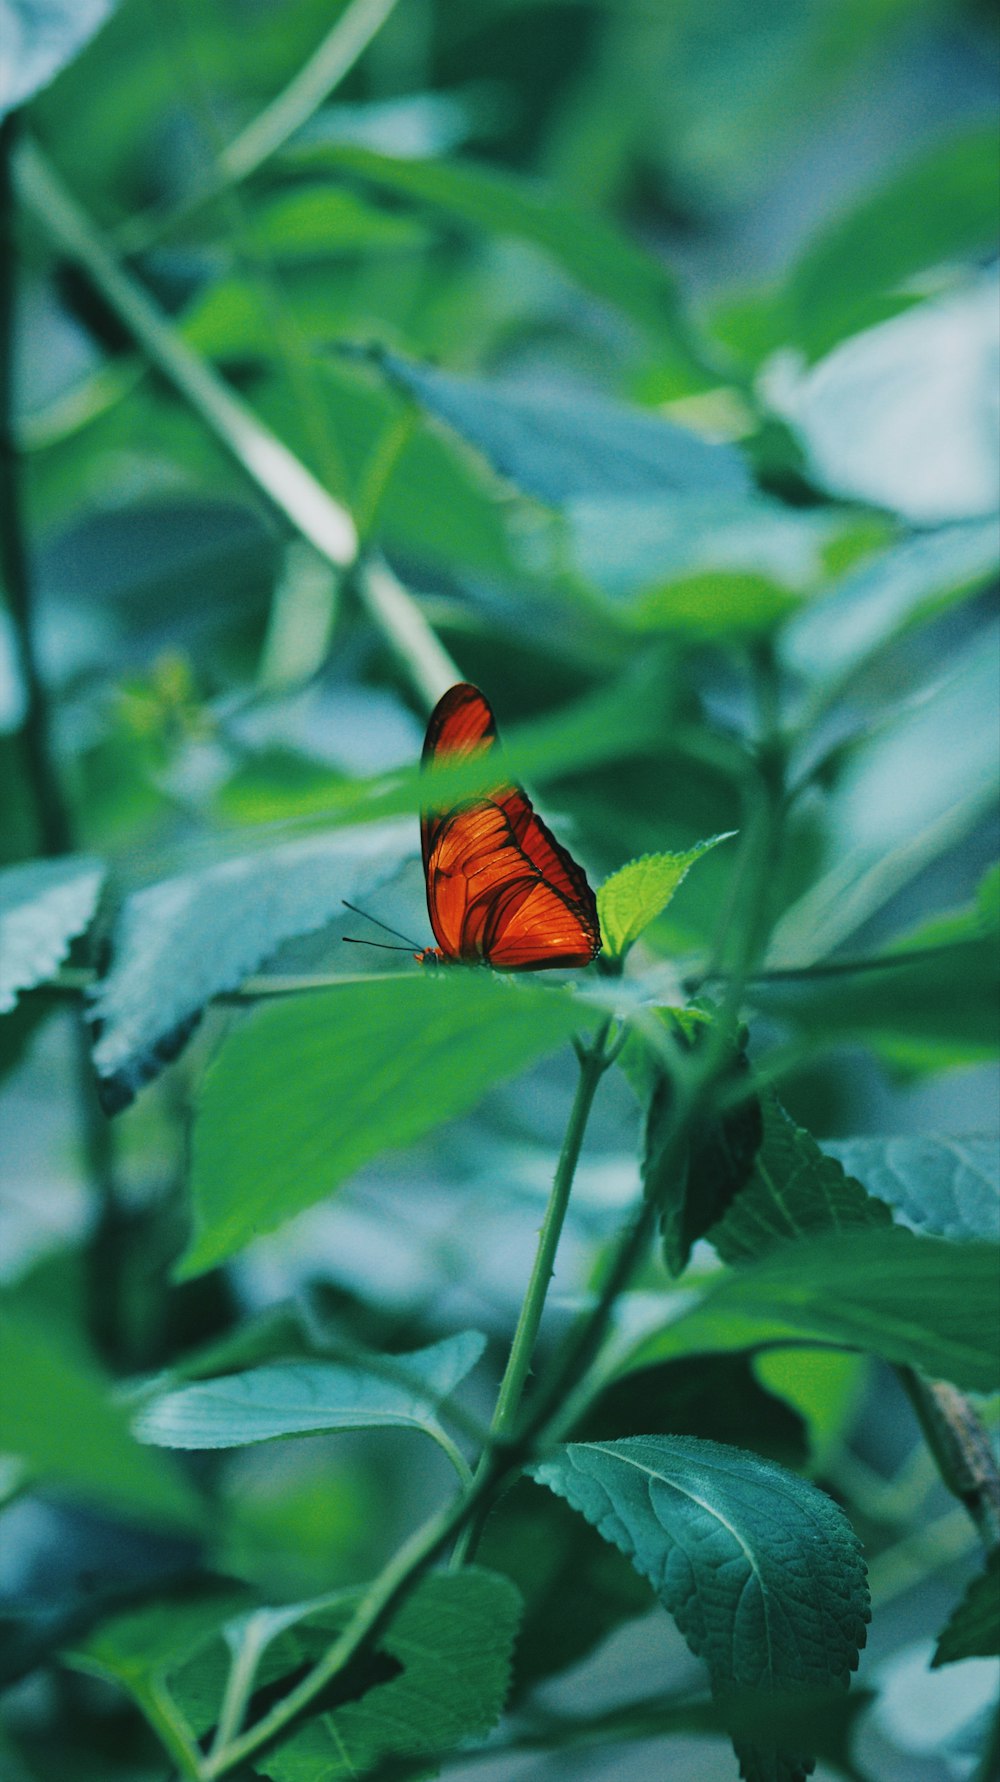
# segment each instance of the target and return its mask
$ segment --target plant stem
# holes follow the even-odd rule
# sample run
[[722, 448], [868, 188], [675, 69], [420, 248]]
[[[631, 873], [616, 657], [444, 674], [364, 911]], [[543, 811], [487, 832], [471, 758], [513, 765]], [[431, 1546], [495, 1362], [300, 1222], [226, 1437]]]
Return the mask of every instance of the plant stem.
[[927, 1381], [908, 1366], [895, 1369], [914, 1411], [945, 1486], [965, 1508], [988, 1552], [1000, 1545], [1000, 1474], [987, 1433], [967, 1397], [948, 1383]]

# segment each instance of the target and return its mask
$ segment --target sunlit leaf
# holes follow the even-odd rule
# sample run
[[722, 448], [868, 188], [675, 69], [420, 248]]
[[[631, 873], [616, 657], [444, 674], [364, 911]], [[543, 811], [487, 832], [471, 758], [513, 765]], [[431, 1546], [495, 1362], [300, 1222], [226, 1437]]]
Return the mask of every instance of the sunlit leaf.
[[1000, 1362], [994, 1338], [1000, 1311], [1000, 1289], [994, 1245], [975, 1241], [958, 1245], [940, 1238], [917, 1236], [902, 1228], [860, 1229], [780, 1245], [765, 1258], [711, 1288], [700, 1303], [639, 1345], [630, 1358], [634, 1366], [689, 1354], [729, 1352], [788, 1343], [855, 1348], [971, 1390], [989, 1392], [1000, 1384]]
[[731, 838], [734, 832], [728, 832], [708, 839], [681, 853], [664, 853], [647, 855], [626, 864], [603, 883], [597, 894], [598, 908], [604, 945], [611, 956], [623, 956], [643, 931], [666, 907], [696, 860], [723, 841]]
[[480, 1358], [486, 1339], [471, 1331], [455, 1335], [425, 1349], [397, 1355], [363, 1357], [346, 1364], [306, 1359], [267, 1365], [180, 1387], [146, 1403], [133, 1421], [133, 1429], [140, 1441], [167, 1448], [210, 1449], [237, 1447], [293, 1435], [390, 1426], [428, 1429], [439, 1407]]
[[99, 1030], [93, 1056], [108, 1109], [121, 1108], [177, 1052], [205, 1004], [220, 992], [233, 989], [287, 939], [318, 929], [340, 910], [344, 898], [352, 900], [386, 880], [413, 848], [414, 838], [406, 826], [390, 825], [358, 835], [334, 835], [287, 843], [270, 851], [240, 856], [147, 887], [127, 899], [115, 934], [111, 969], [93, 993], [92, 1017]]
[[364, 1163], [393, 1146], [405, 1144], [472, 1105], [488, 1087], [520, 1071], [594, 1021], [596, 1015], [563, 990], [505, 983], [472, 968], [421, 972], [414, 966], [411, 975], [351, 984], [257, 1011], [233, 1031], [206, 1075], [195, 1127], [193, 1175], [194, 1238], [181, 1266], [183, 1275], [199, 1274], [332, 1191]]
[[[743, 1688], [770, 1693], [845, 1684], [863, 1646], [870, 1607], [859, 1543], [842, 1511], [812, 1485], [741, 1450], [687, 1438], [660, 1436], [601, 1443], [574, 1443], [532, 1468], [533, 1476], [564, 1497], [648, 1577], [692, 1650], [706, 1661], [716, 1694]], [[753, 1782], [803, 1782], [812, 1766], [808, 1755], [781, 1751], [765, 1739], [737, 1743], [743, 1775]]]
[[0, 873], [0, 1015], [14, 1009], [19, 993], [45, 981], [53, 975], [67, 955], [71, 940], [85, 929], [92, 918], [107, 868], [99, 861], [85, 856], [68, 856], [60, 859], [34, 861], [12, 866]]

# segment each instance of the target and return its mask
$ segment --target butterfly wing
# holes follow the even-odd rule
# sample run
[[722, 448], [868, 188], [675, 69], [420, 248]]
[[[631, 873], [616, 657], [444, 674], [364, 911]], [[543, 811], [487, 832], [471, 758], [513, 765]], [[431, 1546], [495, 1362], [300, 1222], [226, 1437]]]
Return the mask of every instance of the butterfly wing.
[[[423, 814], [422, 845], [430, 921], [442, 955], [449, 960], [482, 960], [501, 969], [526, 970], [587, 965], [600, 948], [600, 935], [596, 901], [582, 869], [551, 835], [521, 788], [505, 781], [484, 797]], [[438, 759], [462, 760], [490, 749], [496, 741], [495, 719], [485, 696], [466, 682], [446, 693], [432, 715], [422, 757], [424, 766]]]

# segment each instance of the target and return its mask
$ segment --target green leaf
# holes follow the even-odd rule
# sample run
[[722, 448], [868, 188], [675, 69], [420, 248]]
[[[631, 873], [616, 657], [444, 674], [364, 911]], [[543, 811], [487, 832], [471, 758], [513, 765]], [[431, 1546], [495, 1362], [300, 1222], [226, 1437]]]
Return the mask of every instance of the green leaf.
[[65, 1656], [72, 1666], [119, 1682], [141, 1697], [152, 1681], [178, 1667], [216, 1635], [223, 1624], [255, 1607], [255, 1598], [243, 1587], [211, 1583], [191, 1597], [154, 1602], [111, 1615], [79, 1645], [73, 1646]]
[[1000, 1363], [993, 1337], [1000, 1311], [1000, 1290], [994, 1245], [973, 1241], [961, 1245], [892, 1227], [843, 1231], [779, 1246], [761, 1261], [713, 1286], [698, 1305], [640, 1344], [629, 1359], [634, 1366], [691, 1354], [728, 1352], [793, 1343], [847, 1346], [949, 1381], [967, 1390], [988, 1392], [1000, 1385]]
[[407, 361], [387, 352], [379, 355], [379, 363], [425, 410], [447, 424], [484, 455], [495, 471], [538, 499], [555, 507], [578, 496], [687, 496], [693, 494], [742, 494], [749, 491], [751, 479], [736, 448], [709, 441], [650, 412], [602, 399], [452, 375]]
[[824, 1141], [824, 1150], [876, 1195], [898, 1211], [914, 1230], [959, 1241], [970, 1238], [1000, 1240], [1000, 1141], [994, 1136], [972, 1134], [964, 1137], [908, 1135]]
[[195, 1125], [193, 1174], [194, 1238], [179, 1268], [182, 1278], [205, 1271], [329, 1193], [357, 1169], [390, 1147], [406, 1144], [472, 1105], [488, 1087], [522, 1070], [596, 1019], [593, 1013], [564, 990], [503, 982], [471, 967], [360, 982], [256, 1011], [234, 1030], [206, 1074]]
[[812, 239], [791, 272], [788, 289], [793, 339], [817, 359], [843, 338], [884, 318], [886, 294], [895, 292], [916, 274], [950, 261], [971, 261], [992, 250], [996, 236], [998, 164], [996, 132], [990, 127], [974, 129], [931, 148], [845, 216], [836, 219]]
[[[717, 1081], [717, 1094], [738, 1089], [741, 1099], [731, 1108], [706, 1107], [698, 1112], [682, 1149], [675, 1142], [676, 1089], [672, 1075], [661, 1069], [650, 1098], [644, 1130], [642, 1172], [644, 1194], [658, 1203], [667, 1267], [676, 1276], [686, 1267], [694, 1243], [708, 1231], [746, 1188], [762, 1138], [761, 1110], [757, 1095], [749, 1092], [749, 1067], [745, 1051], [746, 1037], [743, 1033], [729, 1047]], [[707, 1028], [695, 1027], [688, 1038], [680, 1028], [677, 1044], [695, 1051], [706, 1042]]]
[[645, 928], [663, 912], [696, 860], [723, 841], [730, 839], [737, 832], [725, 832], [698, 843], [685, 852], [650, 854], [630, 862], [609, 877], [599, 889], [597, 899], [604, 947], [611, 957], [623, 957]]
[[186, 1449], [222, 1449], [296, 1435], [351, 1429], [398, 1426], [433, 1429], [436, 1411], [480, 1358], [486, 1339], [469, 1330], [417, 1351], [396, 1355], [372, 1355], [347, 1364], [309, 1360], [271, 1364], [188, 1385], [159, 1396], [143, 1406], [132, 1425], [140, 1441], [164, 1447]]
[[793, 1122], [772, 1094], [763, 1098], [763, 1136], [749, 1182], [708, 1236], [724, 1261], [735, 1264], [755, 1261], [784, 1241], [860, 1227], [883, 1227], [891, 1222], [890, 1210], [866, 1191], [833, 1155], [825, 1154], [809, 1133]]
[[705, 572], [681, 576], [642, 589], [629, 608], [629, 620], [641, 631], [668, 631], [696, 637], [727, 637], [770, 630], [799, 609], [801, 597], [770, 577], [754, 572], [711, 568]]
[[647, 1434], [682, 1435], [729, 1443], [798, 1470], [804, 1466], [810, 1453], [803, 1419], [797, 1410], [765, 1388], [755, 1371], [760, 1361], [739, 1354], [695, 1357], [631, 1369], [614, 1378], [601, 1393], [574, 1434], [581, 1439], [600, 1441]]
[[[842, 1511], [812, 1485], [741, 1450], [683, 1437], [638, 1437], [617, 1442], [572, 1444], [532, 1469], [533, 1476], [569, 1501], [650, 1580], [693, 1652], [706, 1660], [715, 1694], [744, 1689], [776, 1695], [846, 1683], [865, 1641], [869, 1603], [859, 1544]], [[807, 1755], [780, 1752], [763, 1739], [736, 1745], [748, 1782], [801, 1782], [813, 1767]]]
[[219, 861], [209, 867], [150, 885], [127, 898], [115, 932], [111, 968], [94, 992], [90, 1012], [98, 1030], [93, 1056], [106, 1108], [117, 1111], [176, 1054], [208, 1000], [236, 986], [287, 939], [318, 929], [340, 910], [343, 900], [366, 893], [390, 876], [413, 847], [407, 825], [388, 825], [356, 835], [330, 835], [287, 843], [272, 850]]
[[512, 1692], [514, 1699], [543, 1678], [554, 1676], [578, 1662], [622, 1622], [646, 1613], [651, 1606], [650, 1589], [627, 1562], [564, 1504], [523, 1477], [500, 1500], [489, 1516], [479, 1549], [482, 1564], [511, 1578], [524, 1599], [524, 1612], [515, 1650]]
[[1000, 1548], [995, 1548], [988, 1556], [985, 1570], [971, 1581], [962, 1599], [955, 1609], [941, 1633], [931, 1664], [936, 1667], [971, 1657], [1000, 1657]]
[[388, 254], [425, 248], [430, 240], [429, 231], [417, 220], [369, 205], [356, 193], [327, 184], [302, 184], [258, 202], [252, 214], [251, 231], [254, 242], [280, 259], [329, 259], [341, 256]]
[[12, 866], [0, 872], [0, 1015], [14, 1009], [19, 993], [51, 978], [65, 959], [71, 940], [87, 927], [93, 915], [107, 868], [99, 861], [86, 856], [68, 856], [60, 859], [32, 861]]
[[541, 246], [574, 281], [622, 310], [663, 344], [671, 345], [701, 381], [705, 372], [698, 359], [692, 357], [686, 329], [680, 316], [676, 288], [664, 267], [601, 217], [562, 198], [545, 187], [511, 173], [474, 163], [393, 158], [356, 145], [323, 143], [320, 152], [323, 164], [426, 206], [486, 237], [511, 236]]
[[980, 588], [996, 574], [1000, 548], [996, 524], [993, 520], [946, 527], [905, 540], [856, 568], [824, 594], [804, 606], [783, 632], [781, 647], [784, 658], [794, 669], [824, 683], [842, 681], [893, 641], [942, 612], [964, 596]]
[[168, 1460], [141, 1448], [131, 1436], [127, 1411], [110, 1400], [108, 1386], [97, 1372], [53, 1343], [34, 1319], [6, 1309], [3, 1319], [3, 1383], [0, 1395], [0, 1450], [21, 1458], [40, 1481], [56, 1484], [98, 1505], [153, 1523], [196, 1529], [203, 1522], [198, 1501]]
[[0, 119], [42, 91], [84, 47], [114, 10], [116, 0], [0, 0], [0, 41], [3, 45], [2, 82], [0, 86]]

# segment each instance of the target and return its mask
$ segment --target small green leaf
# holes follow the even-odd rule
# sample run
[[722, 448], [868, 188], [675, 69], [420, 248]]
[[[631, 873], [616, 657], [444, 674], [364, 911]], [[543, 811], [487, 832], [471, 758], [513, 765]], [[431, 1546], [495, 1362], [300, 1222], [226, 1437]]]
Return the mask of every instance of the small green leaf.
[[86, 928], [93, 915], [106, 871], [101, 861], [85, 856], [68, 856], [63, 858], [19, 863], [0, 872], [0, 1015], [14, 1009], [19, 993], [51, 978], [65, 958], [72, 939]]
[[866, 1226], [884, 1226], [891, 1223], [890, 1210], [866, 1191], [833, 1156], [825, 1154], [809, 1133], [791, 1120], [773, 1094], [763, 1098], [763, 1135], [750, 1181], [709, 1237], [724, 1262], [736, 1264], [755, 1261], [782, 1242], [808, 1236]]
[[216, 1449], [234, 1447], [295, 1435], [384, 1426], [403, 1426], [427, 1430], [441, 1402], [449, 1396], [481, 1356], [486, 1338], [469, 1330], [413, 1353], [362, 1358], [352, 1364], [307, 1360], [267, 1365], [184, 1386], [152, 1400], [138, 1414], [132, 1427], [140, 1441], [164, 1447], [186, 1449]]
[[975, 1134], [962, 1137], [909, 1135], [824, 1141], [824, 1150], [883, 1201], [894, 1207], [915, 1230], [956, 1240], [975, 1238], [1000, 1239], [1000, 1139]]
[[732, 837], [737, 832], [725, 832], [701, 842], [683, 853], [663, 853], [647, 855], [628, 863], [608, 878], [598, 891], [597, 898], [604, 946], [611, 957], [623, 957], [645, 928], [664, 911], [694, 862], [721, 842]]
[[1000, 1657], [1000, 1548], [996, 1548], [989, 1554], [985, 1571], [973, 1579], [942, 1631], [931, 1664], [935, 1667], [973, 1657]]
[[243, 1587], [212, 1583], [192, 1597], [145, 1604], [110, 1616], [82, 1643], [65, 1654], [72, 1666], [119, 1682], [139, 1694], [154, 1677], [178, 1667], [215, 1636], [226, 1622], [254, 1608], [256, 1599]]
[[205, 1271], [329, 1193], [362, 1165], [391, 1147], [406, 1144], [472, 1105], [486, 1089], [527, 1067], [595, 1020], [595, 1014], [562, 989], [504, 982], [474, 968], [421, 972], [415, 967], [410, 975], [358, 983], [257, 1010], [235, 1029], [206, 1073], [195, 1125], [192, 1187], [195, 1228], [192, 1244], [179, 1269], [182, 1278]]
[[106, 1384], [96, 1372], [54, 1344], [33, 1319], [6, 1311], [3, 1322], [3, 1385], [0, 1394], [0, 1450], [22, 1458], [40, 1481], [57, 1484], [93, 1503], [156, 1523], [197, 1529], [202, 1519], [197, 1499], [166, 1457], [149, 1453], [132, 1439], [126, 1410], [112, 1403]]
[[973, 1241], [959, 1245], [938, 1238], [917, 1236], [900, 1227], [872, 1227], [780, 1244], [761, 1261], [716, 1284], [699, 1304], [641, 1343], [631, 1357], [632, 1366], [689, 1354], [729, 1352], [799, 1342], [857, 1349], [974, 1391], [990, 1392], [1000, 1385], [1000, 1362], [993, 1337], [1000, 1314], [1000, 1286], [994, 1245]]
[[[706, 1661], [715, 1694], [747, 1689], [774, 1695], [846, 1684], [865, 1640], [869, 1603], [859, 1544], [843, 1512], [813, 1485], [741, 1450], [689, 1438], [660, 1436], [601, 1443], [574, 1443], [532, 1469], [535, 1478], [569, 1501], [648, 1578], [692, 1650]], [[802, 1782], [813, 1766], [808, 1755], [780, 1752], [763, 1739], [736, 1744], [748, 1782]]]

